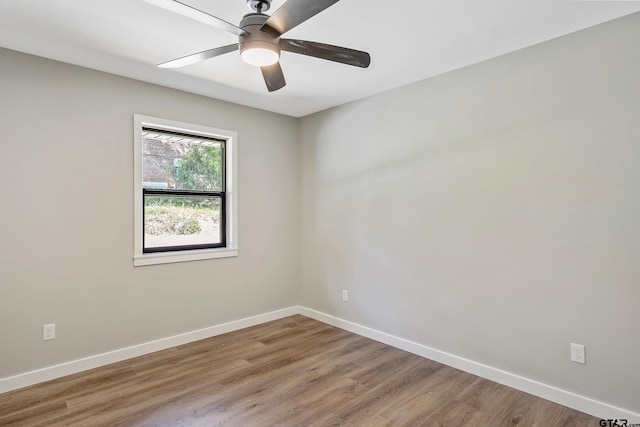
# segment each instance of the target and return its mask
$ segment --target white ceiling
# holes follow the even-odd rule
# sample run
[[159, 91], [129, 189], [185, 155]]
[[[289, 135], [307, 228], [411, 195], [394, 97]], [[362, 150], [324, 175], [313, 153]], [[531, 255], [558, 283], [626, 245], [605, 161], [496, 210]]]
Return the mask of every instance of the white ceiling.
[[[632, 13], [640, 11], [640, 1], [486, 0], [392, 0], [343, 0], [287, 33], [286, 37], [338, 45], [369, 52], [372, 58], [371, 67], [364, 69], [283, 52], [281, 62], [288, 85], [278, 92], [268, 93], [259, 69], [243, 63], [238, 53], [234, 52], [197, 64], [178, 69], [159, 69], [154, 64], [238, 41], [236, 36], [138, 0], [0, 0], [0, 46], [262, 109], [299, 117], [481, 61]], [[181, 0], [186, 3], [235, 24], [249, 11], [245, 0]], [[273, 0], [270, 14], [285, 1]]]

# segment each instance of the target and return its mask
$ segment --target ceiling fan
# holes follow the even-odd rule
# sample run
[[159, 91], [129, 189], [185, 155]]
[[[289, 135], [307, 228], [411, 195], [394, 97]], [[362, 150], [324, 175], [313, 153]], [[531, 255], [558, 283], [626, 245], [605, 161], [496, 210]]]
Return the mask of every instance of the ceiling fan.
[[159, 64], [159, 67], [176, 68], [195, 63], [227, 53], [239, 50], [243, 60], [249, 64], [260, 67], [268, 90], [272, 92], [283, 88], [286, 84], [283, 72], [279, 62], [281, 50], [364, 68], [370, 65], [370, 55], [365, 52], [337, 46], [303, 40], [280, 38], [283, 34], [316, 15], [340, 0], [289, 0], [270, 16], [263, 13], [269, 9], [271, 0], [246, 0], [249, 7], [255, 11], [244, 16], [237, 26], [177, 0], [144, 0], [147, 2], [208, 24], [216, 28], [224, 30], [239, 36], [238, 43], [211, 49]]

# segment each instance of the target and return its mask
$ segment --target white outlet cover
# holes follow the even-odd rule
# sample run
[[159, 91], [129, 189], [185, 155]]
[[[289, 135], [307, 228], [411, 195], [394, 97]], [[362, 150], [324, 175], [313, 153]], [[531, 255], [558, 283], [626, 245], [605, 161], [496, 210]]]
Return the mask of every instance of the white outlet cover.
[[56, 339], [55, 338], [55, 323], [51, 323], [53, 324], [49, 324], [43, 325], [43, 341]]
[[578, 363], [584, 364], [586, 363], [585, 350], [585, 346], [580, 344], [571, 343], [571, 361]]

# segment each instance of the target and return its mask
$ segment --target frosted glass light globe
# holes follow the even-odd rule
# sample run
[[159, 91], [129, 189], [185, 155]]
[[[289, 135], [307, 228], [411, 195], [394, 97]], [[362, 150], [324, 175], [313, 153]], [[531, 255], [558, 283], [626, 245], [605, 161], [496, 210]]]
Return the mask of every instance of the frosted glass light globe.
[[242, 51], [241, 55], [243, 60], [247, 63], [251, 65], [258, 66], [267, 66], [272, 65], [278, 62], [279, 56], [277, 52], [273, 50], [264, 48], [250, 48]]

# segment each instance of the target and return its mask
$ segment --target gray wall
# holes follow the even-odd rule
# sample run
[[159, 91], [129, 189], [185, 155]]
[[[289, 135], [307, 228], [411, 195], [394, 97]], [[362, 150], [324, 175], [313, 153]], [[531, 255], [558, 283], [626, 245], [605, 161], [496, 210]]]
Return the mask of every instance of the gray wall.
[[[640, 343], [638, 315], [640, 308], [640, 60], [640, 13], [588, 30], [304, 118], [301, 122], [301, 155], [302, 305], [501, 369], [635, 411], [640, 411]], [[587, 345], [587, 365], [572, 364], [569, 359], [569, 342]], [[350, 303], [341, 302], [341, 288], [350, 290]]]
[[[296, 304], [299, 281], [299, 204], [297, 123], [295, 119], [10, 51], [0, 49], [0, 135], [2, 184], [0, 194], [0, 378], [87, 356], [279, 309]], [[133, 114], [136, 113], [237, 131], [239, 138], [239, 257], [133, 268]], [[55, 341], [41, 342], [43, 323], [56, 322], [57, 336]]]

